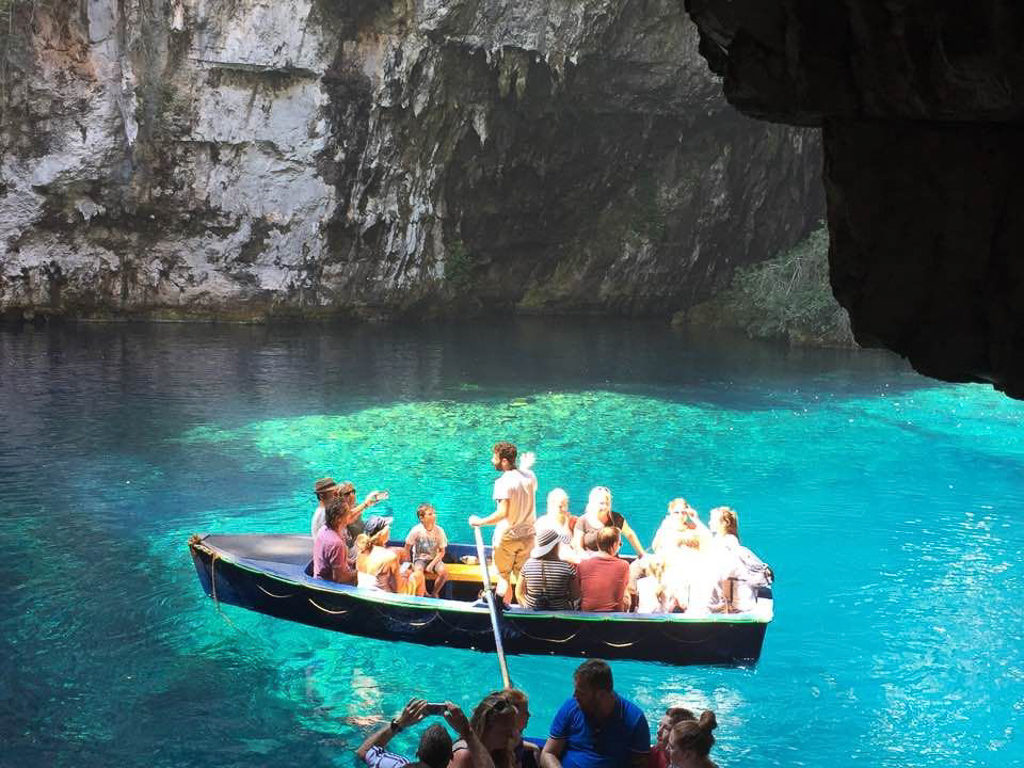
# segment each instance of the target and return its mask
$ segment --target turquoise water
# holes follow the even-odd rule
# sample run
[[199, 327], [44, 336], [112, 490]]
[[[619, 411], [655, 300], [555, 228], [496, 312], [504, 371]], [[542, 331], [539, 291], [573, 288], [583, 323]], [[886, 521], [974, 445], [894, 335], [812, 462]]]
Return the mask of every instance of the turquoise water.
[[[760, 664], [754, 669], [674, 668], [627, 661], [613, 665], [617, 687], [655, 717], [668, 704], [715, 708], [720, 720], [716, 756], [722, 765], [1024, 766], [1023, 532], [1015, 523], [1024, 500], [1024, 406], [982, 387], [943, 385], [918, 377], [892, 356], [876, 352], [792, 351], [730, 338], [692, 339], [656, 324], [535, 321], [504, 327], [327, 330], [105, 326], [0, 332], [0, 765], [349, 766], [361, 736], [414, 695], [472, 705], [499, 681], [490, 655], [349, 638], [215, 605], [202, 594], [184, 544], [191, 532], [304, 532], [312, 510], [311, 481], [325, 473], [392, 492], [385, 508], [404, 532], [420, 500], [434, 501], [450, 537], [468, 541], [467, 515], [490, 510], [490, 445], [504, 438], [536, 451], [542, 492], [561, 484], [578, 513], [590, 486], [606, 483], [642, 538], [649, 540], [669, 498], [682, 494], [701, 510], [727, 502], [740, 512], [742, 539], [775, 567], [777, 604]], [[532, 697], [531, 733], [541, 735], [570, 687], [573, 659], [511, 657], [511, 673]]]

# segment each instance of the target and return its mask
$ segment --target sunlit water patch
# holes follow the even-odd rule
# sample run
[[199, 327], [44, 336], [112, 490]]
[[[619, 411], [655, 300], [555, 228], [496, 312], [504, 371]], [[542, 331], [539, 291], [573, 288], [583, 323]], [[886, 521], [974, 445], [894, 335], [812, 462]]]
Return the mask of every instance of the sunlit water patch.
[[[0, 763], [33, 765], [352, 765], [351, 751], [371, 726], [391, 716], [413, 694], [471, 705], [498, 681], [494, 658], [481, 654], [350, 638], [215, 605], [202, 595], [183, 544], [194, 531], [305, 532], [313, 505], [311, 480], [326, 473], [392, 494], [378, 510], [395, 516], [399, 534], [413, 523], [416, 503], [431, 499], [452, 539], [469, 540], [465, 517], [491, 509], [490, 444], [504, 437], [536, 452], [542, 493], [562, 485], [578, 513], [592, 484], [607, 484], [642, 538], [649, 540], [669, 498], [683, 494], [702, 511], [725, 502], [740, 510], [742, 535], [778, 572], [776, 615], [757, 669], [679, 669], [627, 661], [614, 665], [618, 687], [654, 716], [670, 702], [719, 712], [718, 761], [728, 765], [1023, 765], [1024, 670], [1020, 509], [1024, 500], [1024, 406], [981, 387], [935, 385], [881, 355], [799, 352], [681, 338], [655, 326], [545, 328], [527, 324], [503, 336], [449, 329], [267, 332], [248, 329], [85, 329], [0, 335], [0, 563], [0, 729], [5, 735]], [[570, 687], [571, 659], [513, 657], [510, 670], [533, 696], [531, 732], [541, 734]], [[410, 749], [416, 735], [404, 733], [396, 745]]]

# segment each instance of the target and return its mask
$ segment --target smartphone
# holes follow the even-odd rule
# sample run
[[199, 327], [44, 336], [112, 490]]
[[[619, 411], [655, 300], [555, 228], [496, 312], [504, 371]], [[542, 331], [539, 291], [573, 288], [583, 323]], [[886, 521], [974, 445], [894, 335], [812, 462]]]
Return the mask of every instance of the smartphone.
[[425, 710], [425, 715], [442, 715], [447, 708], [446, 703], [427, 703]]

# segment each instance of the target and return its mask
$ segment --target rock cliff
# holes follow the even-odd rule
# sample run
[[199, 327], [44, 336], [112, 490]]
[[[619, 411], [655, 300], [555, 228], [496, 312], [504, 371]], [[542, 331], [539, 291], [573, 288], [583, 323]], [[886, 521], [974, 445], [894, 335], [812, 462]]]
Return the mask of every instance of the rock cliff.
[[1024, 398], [1024, 210], [1024, 179], [1019, 172], [1024, 151], [1024, 6], [1002, 0], [969, 3], [853, 0], [838, 4], [805, 0], [687, 0], [687, 7], [701, 30], [701, 50], [715, 71], [723, 75], [726, 97], [747, 114], [772, 121], [823, 126], [824, 172], [831, 243], [831, 280], [836, 297], [849, 310], [855, 335], [861, 344], [882, 345], [906, 355], [920, 371], [946, 380], [988, 380], [1015, 397]]
[[469, 313], [486, 310], [671, 313], [727, 282], [732, 267], [765, 258], [798, 240], [821, 215], [820, 149], [816, 132], [761, 124], [736, 114], [721, 97], [719, 83], [698, 54], [696, 30], [676, 0], [503, 1], [489, 0], [86, 0], [64, 3], [0, 0], [14, 32], [4, 37], [0, 181], [0, 311], [98, 316], [235, 317]]

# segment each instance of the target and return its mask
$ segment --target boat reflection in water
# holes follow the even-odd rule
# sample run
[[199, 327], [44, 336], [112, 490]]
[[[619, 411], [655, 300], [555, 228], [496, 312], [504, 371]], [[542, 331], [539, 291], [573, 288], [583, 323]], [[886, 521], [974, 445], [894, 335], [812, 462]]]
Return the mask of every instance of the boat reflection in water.
[[[472, 545], [449, 544], [445, 557], [450, 575], [446, 598], [438, 599], [367, 590], [311, 577], [312, 538], [298, 535], [194, 535], [188, 544], [203, 588], [215, 600], [283, 619], [349, 634], [435, 646], [441, 645], [492, 652], [496, 648], [486, 604], [478, 599], [481, 588], [480, 565], [462, 564], [476, 553]], [[690, 616], [679, 614], [598, 613], [575, 611], [534, 611], [513, 607], [501, 613], [500, 628], [505, 652], [515, 654], [535, 654], [653, 661], [676, 665], [754, 665], [760, 656], [766, 630], [774, 615], [771, 588], [760, 588], [755, 610], [749, 613]]]

